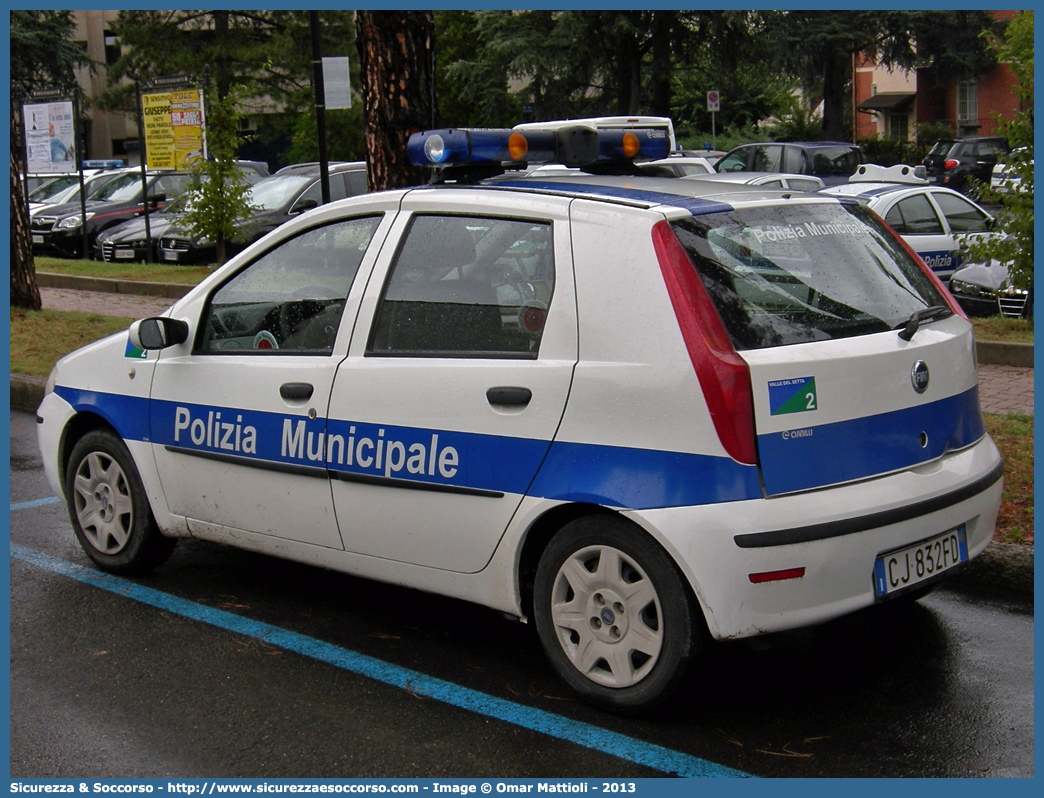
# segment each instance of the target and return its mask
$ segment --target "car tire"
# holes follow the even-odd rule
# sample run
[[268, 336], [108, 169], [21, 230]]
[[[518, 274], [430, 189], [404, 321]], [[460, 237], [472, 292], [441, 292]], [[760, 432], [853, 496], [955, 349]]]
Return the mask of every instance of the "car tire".
[[534, 585], [534, 620], [541, 643], [557, 673], [588, 702], [613, 711], [627, 713], [647, 711], [663, 701], [681, 681], [690, 657], [703, 639], [697, 629], [698, 612], [686, 582], [666, 552], [634, 524], [615, 516], [597, 515], [576, 519], [562, 528], [550, 542], [539, 560]]
[[144, 487], [129, 451], [123, 441], [110, 430], [94, 430], [84, 435], [74, 446], [66, 471], [65, 492], [71, 520], [76, 537], [86, 554], [103, 570], [120, 574], [137, 574], [149, 571], [161, 564], [171, 555], [177, 540], [163, 536], [154, 519]]

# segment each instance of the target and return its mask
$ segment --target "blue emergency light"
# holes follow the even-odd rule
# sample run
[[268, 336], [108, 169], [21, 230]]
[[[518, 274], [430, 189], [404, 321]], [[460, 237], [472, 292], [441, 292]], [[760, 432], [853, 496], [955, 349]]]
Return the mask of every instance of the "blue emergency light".
[[549, 163], [580, 168], [611, 163], [623, 163], [666, 158], [669, 150], [669, 142], [664, 130], [640, 128], [596, 129], [583, 125], [540, 129], [443, 129], [412, 134], [408, 143], [408, 156], [414, 165], [454, 169], [477, 167], [488, 173]]

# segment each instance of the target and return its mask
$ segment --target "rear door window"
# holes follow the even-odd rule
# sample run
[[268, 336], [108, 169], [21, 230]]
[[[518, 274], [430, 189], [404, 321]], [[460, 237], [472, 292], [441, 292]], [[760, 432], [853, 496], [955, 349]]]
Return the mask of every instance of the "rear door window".
[[989, 228], [989, 217], [982, 211], [963, 198], [952, 194], [941, 192], [933, 192], [932, 197], [938, 205], [944, 216], [952, 232], [959, 233], [986, 232]]
[[371, 334], [367, 355], [438, 357], [501, 357], [536, 358], [554, 288], [554, 267], [551, 223], [469, 216], [417, 215], [411, 221], [392, 268]]
[[945, 233], [942, 223], [928, 199], [922, 193], [899, 201], [888, 212], [885, 218], [886, 222], [900, 235], [941, 235]]
[[783, 146], [779, 145], [758, 145], [752, 148], [751, 170], [759, 172], [781, 172]]
[[708, 214], [671, 222], [674, 230], [701, 277], [737, 350], [748, 350], [857, 336], [890, 330], [926, 306], [947, 304], [928, 276], [873, 213], [856, 204], [809, 204], [758, 208], [717, 214]]

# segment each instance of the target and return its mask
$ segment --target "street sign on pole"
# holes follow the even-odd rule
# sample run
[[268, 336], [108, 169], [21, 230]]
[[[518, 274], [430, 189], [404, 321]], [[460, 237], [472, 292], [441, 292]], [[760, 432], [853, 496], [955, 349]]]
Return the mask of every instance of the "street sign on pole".
[[720, 111], [720, 91], [712, 90], [707, 92], [707, 110], [711, 113], [712, 123], [712, 148], [716, 149], [716, 112]]

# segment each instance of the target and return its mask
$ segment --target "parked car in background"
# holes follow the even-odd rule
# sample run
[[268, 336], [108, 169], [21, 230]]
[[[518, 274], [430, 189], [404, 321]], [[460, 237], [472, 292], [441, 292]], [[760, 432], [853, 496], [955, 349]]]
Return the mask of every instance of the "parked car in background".
[[[1022, 177], [1010, 168], [1006, 159], [1004, 162], [998, 162], [993, 168], [990, 184], [993, 190], [1000, 193], [1017, 193], [1023, 190]], [[1026, 153], [1026, 148], [1016, 148], [1012, 153]], [[1029, 162], [1032, 172], [1033, 161]]]
[[847, 185], [827, 187], [822, 193], [853, 198], [872, 209], [903, 237], [940, 279], [947, 283], [962, 261], [960, 237], [992, 235], [993, 216], [968, 198], [951, 189], [929, 183], [927, 179], [916, 176], [914, 168], [901, 164], [890, 167], [863, 164]]
[[1028, 306], [1029, 294], [1027, 290], [1014, 287], [1011, 282], [1008, 265], [995, 259], [985, 262], [969, 263], [953, 274], [949, 287], [951, 292], [963, 309], [971, 316], [990, 316], [999, 314], [1011, 318], [1025, 317], [1031, 310]]
[[969, 136], [941, 140], [936, 143], [923, 160], [928, 179], [932, 182], [960, 192], [968, 192], [971, 186], [969, 179], [989, 184], [991, 179], [993, 168], [1010, 150], [1007, 139], [999, 136]]
[[[234, 254], [291, 219], [321, 204], [320, 165], [310, 163], [285, 167], [254, 184], [247, 198], [258, 210], [256, 214], [241, 224], [236, 236], [226, 244], [228, 256]], [[187, 231], [172, 225], [160, 239], [159, 259], [166, 262], [190, 264], [216, 262], [216, 244], [208, 239], [195, 238]], [[348, 162], [329, 164], [330, 194], [331, 201], [366, 193], [367, 189], [365, 162]]]
[[[95, 239], [93, 250], [93, 259], [109, 262], [144, 261], [150, 258], [154, 262], [158, 260], [158, 246], [160, 238], [169, 228], [172, 222], [179, 218], [185, 209], [185, 197], [170, 203], [148, 217], [148, 231], [144, 214], [123, 222], [100, 232]], [[151, 242], [151, 257], [149, 252]]]
[[745, 144], [731, 150], [715, 164], [717, 172], [772, 172], [811, 175], [821, 178], [827, 186], [844, 182], [852, 175], [863, 161], [862, 153], [858, 146], [849, 143], [824, 141], [820, 142], [772, 142]]
[[[168, 171], [146, 173], [144, 192], [140, 170], [132, 169], [107, 183], [99, 193], [87, 203], [85, 218], [79, 202], [55, 206], [32, 216], [30, 230], [34, 251], [71, 258], [85, 257], [92, 251], [95, 239], [100, 232], [144, 213], [147, 200], [150, 211], [158, 211], [185, 191], [194, 177], [193, 173]], [[86, 253], [84, 248], [82, 227], [85, 223], [87, 232]]]

